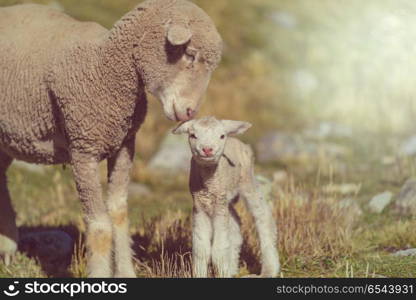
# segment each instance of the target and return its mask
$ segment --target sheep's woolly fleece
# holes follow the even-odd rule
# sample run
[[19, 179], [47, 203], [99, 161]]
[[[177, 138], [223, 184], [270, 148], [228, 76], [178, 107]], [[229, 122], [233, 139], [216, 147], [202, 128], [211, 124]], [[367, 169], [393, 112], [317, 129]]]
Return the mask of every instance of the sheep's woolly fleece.
[[0, 8], [0, 150], [12, 157], [31, 162], [52, 164], [68, 162], [72, 151], [90, 154], [100, 160], [114, 153], [126, 138], [135, 133], [144, 119], [146, 112], [146, 99], [144, 88], [147, 82], [168, 80], [178, 71], [173, 68], [166, 68], [169, 52], [166, 48], [166, 24], [184, 24], [192, 30], [193, 34], [189, 45], [199, 50], [206, 62], [207, 68], [214, 69], [220, 60], [222, 43], [219, 35], [209, 17], [194, 4], [181, 0], [152, 0], [144, 2], [128, 13], [109, 31], [95, 23], [77, 21], [59, 11], [49, 7], [32, 4]]

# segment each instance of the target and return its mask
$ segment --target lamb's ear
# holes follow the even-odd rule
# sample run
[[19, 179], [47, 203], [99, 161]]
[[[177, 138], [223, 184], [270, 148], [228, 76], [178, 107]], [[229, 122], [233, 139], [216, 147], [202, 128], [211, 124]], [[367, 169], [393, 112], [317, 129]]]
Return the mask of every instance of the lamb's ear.
[[173, 134], [187, 134], [189, 129], [191, 125], [193, 120], [189, 120], [181, 123], [174, 129], [172, 131]]
[[179, 25], [170, 25], [167, 31], [167, 38], [170, 43], [174, 46], [177, 46], [186, 44], [190, 40], [192, 36], [192, 32], [187, 28], [183, 26]]
[[224, 126], [225, 130], [228, 135], [238, 135], [243, 133], [247, 130], [252, 126], [252, 124], [248, 122], [239, 121], [227, 120], [223, 120], [221, 121]]

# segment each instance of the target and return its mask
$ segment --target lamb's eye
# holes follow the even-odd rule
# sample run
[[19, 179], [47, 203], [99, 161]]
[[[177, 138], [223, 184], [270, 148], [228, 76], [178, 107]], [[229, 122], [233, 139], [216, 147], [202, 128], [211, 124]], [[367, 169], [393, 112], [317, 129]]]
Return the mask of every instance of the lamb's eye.
[[225, 137], [225, 135], [221, 135], [221, 137], [219, 138], [224, 139]]
[[194, 134], [190, 134], [190, 138], [193, 139], [197, 139], [196, 135]]

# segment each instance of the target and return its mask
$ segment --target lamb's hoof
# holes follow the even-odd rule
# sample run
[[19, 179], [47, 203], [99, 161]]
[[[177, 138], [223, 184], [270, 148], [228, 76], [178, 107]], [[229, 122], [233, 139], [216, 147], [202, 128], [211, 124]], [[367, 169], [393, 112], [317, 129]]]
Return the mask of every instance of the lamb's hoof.
[[263, 266], [260, 276], [260, 277], [265, 278], [275, 278], [279, 275], [280, 269], [280, 264], [276, 264], [278, 265]]
[[277, 276], [278, 275], [270, 274], [262, 274], [258, 277], [263, 278], [276, 278]]
[[251, 274], [243, 276], [241, 277], [244, 278], [275, 278], [276, 276], [272, 274], [268, 274], [264, 273], [266, 274], [259, 274], [261, 275], [255, 274]]
[[245, 275], [240, 278], [261, 278], [261, 276], [256, 274], [247, 274], [249, 275]]
[[15, 255], [13, 254], [4, 254], [3, 257], [3, 261], [5, 265], [5, 266], [9, 266], [11, 264], [13, 256]]
[[276, 278], [278, 276], [278, 272], [274, 270], [275, 271], [267, 272], [262, 272], [259, 277], [264, 278]]
[[10, 265], [11, 262], [13, 257], [17, 250], [17, 243], [13, 240], [3, 235], [0, 235], [0, 256], [6, 266]]
[[136, 278], [136, 274], [135, 274], [134, 270], [123, 270], [125, 271], [120, 271], [116, 272], [114, 276], [116, 277], [114, 278]]

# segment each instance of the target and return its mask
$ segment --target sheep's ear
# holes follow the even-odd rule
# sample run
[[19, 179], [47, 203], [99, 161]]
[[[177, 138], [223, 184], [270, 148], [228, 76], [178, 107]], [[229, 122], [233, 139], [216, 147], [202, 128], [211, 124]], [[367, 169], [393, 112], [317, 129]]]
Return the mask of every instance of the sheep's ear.
[[174, 134], [187, 134], [189, 129], [192, 122], [192, 120], [191, 120], [180, 123], [174, 130], [173, 128], [172, 133]]
[[223, 120], [221, 121], [224, 126], [225, 130], [228, 135], [238, 135], [243, 133], [247, 130], [252, 126], [252, 124], [248, 122], [239, 121], [227, 120]]
[[187, 43], [191, 39], [192, 35], [192, 32], [187, 28], [180, 25], [171, 25], [168, 29], [167, 34], [167, 38], [170, 43], [175, 46], [183, 45]]

